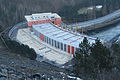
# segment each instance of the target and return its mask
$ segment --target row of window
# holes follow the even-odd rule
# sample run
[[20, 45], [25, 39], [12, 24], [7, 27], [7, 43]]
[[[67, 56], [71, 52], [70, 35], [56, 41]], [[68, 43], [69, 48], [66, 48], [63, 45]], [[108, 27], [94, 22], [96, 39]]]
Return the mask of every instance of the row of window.
[[39, 21], [31, 22], [33, 23], [36, 24], [34, 23], [39, 23], [50, 22], [50, 20], [43, 20]]
[[[74, 54], [75, 52], [75, 48], [73, 46], [67, 45], [52, 39], [40, 33], [40, 39], [50, 45], [63, 51]], [[37, 34], [37, 33], [36, 32], [36, 34]]]
[[67, 45], [56, 41], [57, 40], [54, 40], [46, 36], [44, 36], [44, 41], [48, 44], [52, 46], [62, 50], [67, 51], [66, 46], [67, 48]]

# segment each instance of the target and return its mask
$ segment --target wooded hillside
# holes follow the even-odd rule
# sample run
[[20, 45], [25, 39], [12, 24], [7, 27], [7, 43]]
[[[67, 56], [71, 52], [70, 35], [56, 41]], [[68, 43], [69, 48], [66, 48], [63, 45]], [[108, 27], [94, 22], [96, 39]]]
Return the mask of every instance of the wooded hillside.
[[68, 0], [70, 1], [62, 0], [0, 0], [0, 24], [3, 26], [10, 26], [24, 20], [24, 15], [27, 14], [37, 13], [44, 12], [56, 12], [62, 7], [65, 5], [75, 5], [76, 3], [76, 1], [80, 1], [79, 0], [73, 1], [75, 0]]
[[[113, 11], [114, 10], [119, 9], [120, 7], [120, 1], [118, 0], [0, 0], [0, 27], [1, 25], [3, 30], [4, 29], [9, 26], [11, 26], [17, 23], [25, 20], [24, 17], [25, 14], [39, 13], [42, 12], [55, 12], [59, 13], [60, 12], [64, 12], [64, 8], [65, 10], [67, 5], [68, 7], [69, 5], [68, 12], [66, 12], [66, 9], [65, 12], [65, 13], [72, 17], [71, 18], [79, 16], [79, 15], [74, 14], [76, 10], [84, 7], [92, 6], [100, 4], [104, 6], [102, 11], [102, 15], [105, 15]], [[95, 17], [97, 14], [93, 12], [92, 15], [90, 14], [84, 15], [87, 16], [86, 18], [85, 20], [89, 19], [89, 17], [91, 17], [90, 19], [96, 18]], [[82, 20], [84, 17], [83, 18], [79, 18], [82, 22]], [[64, 16], [64, 14], [60, 14]], [[71, 15], [75, 15], [73, 16]], [[88, 16], [86, 15], [90, 15]]]
[[[75, 22], [81, 22], [83, 21], [95, 19], [106, 15], [120, 8], [120, 1], [118, 0], [86, 0], [82, 1], [79, 3], [73, 6], [65, 6], [59, 11], [59, 15], [63, 17], [66, 22], [74, 23]], [[101, 8], [96, 8], [96, 6], [101, 6]]]

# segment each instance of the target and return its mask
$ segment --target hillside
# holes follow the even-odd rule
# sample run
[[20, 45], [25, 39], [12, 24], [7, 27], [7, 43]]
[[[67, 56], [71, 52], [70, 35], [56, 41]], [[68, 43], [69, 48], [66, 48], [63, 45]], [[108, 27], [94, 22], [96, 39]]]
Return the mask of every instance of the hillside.
[[[26, 20], [24, 19], [24, 15], [28, 14], [44, 12], [56, 12], [58, 13], [63, 17], [68, 17], [64, 19], [68, 20], [70, 16], [70, 19], [76, 18], [80, 19], [77, 21], [82, 21], [96, 18], [102, 16], [103, 16], [115, 10], [120, 8], [120, 1], [118, 0], [0, 0], [0, 27], [1, 25], [3, 30], [4, 29], [9, 26], [11, 26], [21, 21], [22, 21]], [[89, 14], [78, 15], [76, 11], [77, 11], [82, 8], [87, 7], [94, 6], [97, 5], [103, 5], [103, 7], [101, 11], [95, 12], [95, 10], [91, 11], [93, 12]], [[72, 11], [72, 15], [71, 13]], [[67, 16], [66, 15], [67, 13]]]
[[120, 8], [120, 1], [118, 0], [85, 0], [83, 1], [82, 1], [79, 3], [73, 6], [64, 6], [61, 10], [60, 8], [59, 14], [65, 21], [70, 23], [83, 22], [83, 21], [95, 19], [106, 15]]
[[78, 3], [76, 2], [80, 0], [73, 1], [75, 0], [66, 0], [68, 1], [64, 0], [9, 0], [11, 1], [7, 0], [0, 0], [0, 15], [1, 13], [0, 18], [0, 25], [3, 26], [4, 29], [5, 27], [13, 25], [19, 22], [24, 20], [24, 15], [29, 14], [35, 13], [46, 12], [56, 12], [62, 7], [66, 5], [74, 5]]

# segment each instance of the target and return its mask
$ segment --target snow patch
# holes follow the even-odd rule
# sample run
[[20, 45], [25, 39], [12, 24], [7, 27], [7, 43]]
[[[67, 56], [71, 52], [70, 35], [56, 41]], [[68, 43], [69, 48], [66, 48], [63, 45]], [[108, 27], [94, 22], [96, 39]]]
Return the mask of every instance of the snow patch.
[[98, 6], [95, 7], [99, 9], [103, 7], [102, 5], [98, 5]]
[[69, 76], [68, 74], [68, 78], [72, 79], [81, 80], [83, 80], [77, 77]]

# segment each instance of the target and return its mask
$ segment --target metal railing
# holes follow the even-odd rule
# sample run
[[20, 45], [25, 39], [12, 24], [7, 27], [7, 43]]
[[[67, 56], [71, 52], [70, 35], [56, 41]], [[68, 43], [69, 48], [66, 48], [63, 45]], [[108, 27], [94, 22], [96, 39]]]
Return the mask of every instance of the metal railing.
[[13, 26], [10, 30], [8, 34], [9, 38], [11, 38], [11, 36], [14, 31], [15, 30], [19, 29], [19, 27], [26, 24], [28, 22], [25, 21], [23, 22], [21, 22]]

